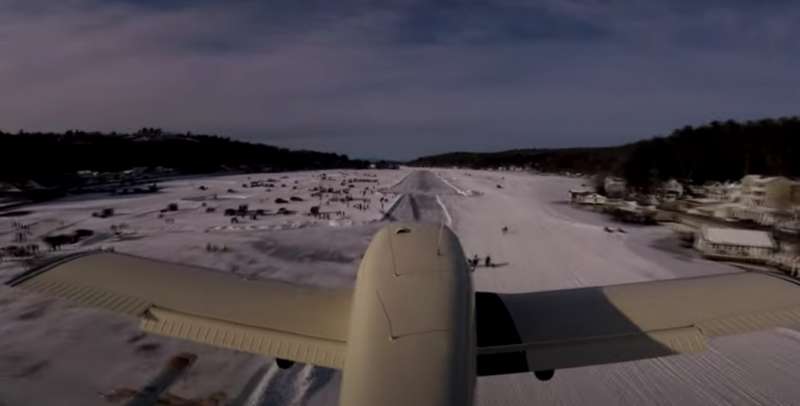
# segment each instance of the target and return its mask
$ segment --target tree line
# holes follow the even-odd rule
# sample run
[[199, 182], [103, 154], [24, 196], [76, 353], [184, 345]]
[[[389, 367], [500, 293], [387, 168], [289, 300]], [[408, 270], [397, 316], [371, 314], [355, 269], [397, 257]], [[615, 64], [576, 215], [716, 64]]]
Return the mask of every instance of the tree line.
[[800, 116], [775, 119], [766, 119], [741, 123], [731, 120], [723, 122], [716, 121], [697, 127], [687, 126], [673, 131], [669, 136], [656, 138], [636, 143], [630, 155], [626, 160], [621, 173], [634, 186], [647, 187], [658, 181], [674, 178], [691, 183], [701, 183], [712, 181], [738, 180], [747, 174], [778, 175], [793, 177], [800, 176]]
[[102, 172], [115, 172], [137, 167], [155, 168], [162, 167], [173, 169], [179, 174], [191, 174], [210, 173], [229, 170], [254, 171], [270, 170], [275, 171], [341, 168], [365, 168], [370, 164], [366, 161], [353, 160], [344, 155], [303, 150], [294, 150], [256, 143], [251, 143], [214, 135], [177, 134], [165, 132], [156, 128], [145, 128], [129, 134], [76, 131], [71, 130], [62, 133], [46, 132], [24, 132], [12, 133], [0, 132], [0, 150], [3, 156], [0, 160], [0, 180], [15, 183], [32, 180], [46, 186], [56, 186], [68, 183], [75, 177], [77, 171], [86, 170]]
[[624, 177], [630, 185], [642, 189], [648, 189], [661, 182], [673, 178], [689, 183], [736, 180], [747, 174], [780, 175], [792, 177], [800, 177], [800, 116], [740, 122], [730, 120], [722, 122], [715, 121], [696, 127], [687, 126], [673, 131], [668, 135], [619, 146], [595, 148], [544, 149], [526, 149], [487, 153], [459, 152], [418, 158], [410, 163], [419, 166], [454, 166], [472, 168], [495, 168], [511, 166], [523, 167], [546, 172], [578, 172], [586, 174], [606, 173]]

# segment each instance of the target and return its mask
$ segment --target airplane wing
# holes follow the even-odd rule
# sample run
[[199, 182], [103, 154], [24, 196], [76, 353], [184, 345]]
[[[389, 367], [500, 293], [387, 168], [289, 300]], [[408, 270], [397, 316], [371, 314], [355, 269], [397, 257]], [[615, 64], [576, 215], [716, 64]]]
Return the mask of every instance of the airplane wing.
[[771, 274], [747, 272], [714, 276], [519, 294], [503, 294], [479, 292], [475, 296], [478, 354], [478, 375], [491, 375], [534, 371], [544, 372], [545, 380], [551, 370], [658, 357], [705, 350], [707, 338], [779, 327], [800, 326], [800, 281]]
[[205, 269], [119, 254], [101, 253], [70, 257], [20, 275], [7, 283], [12, 286], [57, 296], [85, 305], [97, 307], [140, 318], [141, 328], [152, 333], [181, 338], [222, 347], [339, 369], [343, 368], [350, 309], [351, 289], [329, 290], [303, 287], [281, 282], [244, 280], [232, 275]]

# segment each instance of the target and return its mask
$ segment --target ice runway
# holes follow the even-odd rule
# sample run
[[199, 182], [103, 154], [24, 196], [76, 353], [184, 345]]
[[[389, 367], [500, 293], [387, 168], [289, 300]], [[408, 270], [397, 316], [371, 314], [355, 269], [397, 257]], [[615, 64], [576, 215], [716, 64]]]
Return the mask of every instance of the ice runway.
[[448, 215], [443, 209], [441, 201], [442, 196], [454, 193], [454, 189], [446, 184], [440, 177], [430, 171], [421, 170], [412, 172], [390, 190], [395, 193], [402, 193], [403, 197], [388, 215], [387, 219], [392, 221], [417, 222], [437, 224], [448, 223]]

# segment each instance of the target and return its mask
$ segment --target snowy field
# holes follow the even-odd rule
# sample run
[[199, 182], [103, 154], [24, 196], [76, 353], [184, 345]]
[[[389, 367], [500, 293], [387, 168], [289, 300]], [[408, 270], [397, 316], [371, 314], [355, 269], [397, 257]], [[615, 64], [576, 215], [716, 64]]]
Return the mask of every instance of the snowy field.
[[[68, 234], [78, 229], [94, 230], [94, 235], [74, 245], [65, 245], [57, 254], [103, 248], [144, 256], [213, 268], [247, 278], [271, 278], [318, 286], [352, 286], [361, 256], [385, 213], [400, 195], [389, 190], [409, 172], [404, 170], [333, 171], [257, 174], [183, 180], [163, 183], [159, 193], [121, 196], [83, 195], [14, 210], [28, 212], [14, 217], [0, 217], [0, 245], [41, 243], [40, 237], [49, 234]], [[0, 287], [0, 405], [109, 405], [101, 395], [121, 388], [139, 389], [155, 376], [169, 358], [184, 351], [198, 354], [198, 361], [171, 393], [190, 398], [206, 398], [221, 391], [232, 404], [252, 405], [305, 404], [309, 397], [335, 377], [334, 371], [302, 366], [278, 373], [271, 359], [140, 333], [137, 321], [101, 311], [77, 307], [63, 301]], [[22, 262], [7, 260], [0, 263], [0, 283], [24, 269]], [[224, 216], [225, 209], [237, 209], [245, 203], [250, 211], [264, 210], [260, 216]], [[29, 225], [28, 242], [17, 243], [14, 222]], [[313, 217], [307, 214], [315, 204], [330, 218]], [[114, 209], [113, 217], [99, 218], [91, 215], [106, 208]], [[343, 203], [341, 190], [347, 188], [354, 200]], [[172, 203], [177, 204], [177, 211], [162, 211]], [[334, 192], [311, 196], [321, 188]], [[260, 182], [266, 186], [250, 187], [250, 182]], [[277, 214], [281, 207], [291, 214]], [[278, 204], [275, 199], [285, 199], [288, 203]]]
[[[18, 217], [0, 217], [0, 243], [6, 245], [15, 237], [13, 222], [31, 224], [31, 240], [48, 233], [66, 233], [83, 227], [96, 233], [75, 246], [64, 246], [63, 252], [104, 247], [145, 256], [210, 267], [249, 278], [273, 278], [320, 286], [352, 286], [358, 262], [372, 235], [386, 221], [417, 221], [449, 224], [460, 238], [467, 255], [491, 256], [496, 268], [480, 268], [474, 273], [476, 290], [521, 292], [683, 277], [736, 271], [729, 266], [704, 260], [680, 246], [666, 227], [642, 227], [614, 224], [599, 214], [578, 210], [566, 204], [568, 190], [581, 183], [579, 179], [479, 171], [438, 170], [415, 172], [407, 171], [337, 171], [242, 175], [169, 182], [161, 193], [135, 196], [84, 196], [23, 208], [31, 213]], [[56, 404], [111, 405], [102, 395], [121, 388], [140, 388], [161, 369], [166, 360], [182, 351], [198, 354], [198, 361], [170, 392], [187, 398], [204, 399], [221, 394], [232, 405], [333, 405], [338, 397], [339, 372], [302, 365], [280, 371], [271, 359], [140, 333], [135, 321], [101, 311], [76, 307], [61, 301], [1, 287], [0, 296], [0, 405]], [[800, 400], [800, 335], [791, 330], [779, 330], [714, 340], [708, 353], [558, 371], [551, 382], [538, 382], [531, 373], [478, 379], [477, 405], [559, 404], [564, 405], [636, 405], [797, 404]], [[242, 215], [234, 224], [222, 211], [243, 205], [265, 211], [255, 219]], [[337, 203], [335, 194], [311, 196], [318, 189], [351, 187], [350, 195], [364, 200]], [[6, 280], [24, 268], [21, 262], [0, 263], [0, 280]], [[315, 204], [332, 215], [328, 220], [306, 215]], [[114, 217], [94, 218], [91, 212], [114, 207]], [[604, 226], [625, 227], [626, 233], [605, 233]], [[242, 187], [260, 179], [274, 186]], [[160, 212], [170, 203], [178, 203], [177, 211]], [[280, 206], [295, 213], [277, 215]], [[287, 205], [274, 202], [277, 197], [288, 200]]]

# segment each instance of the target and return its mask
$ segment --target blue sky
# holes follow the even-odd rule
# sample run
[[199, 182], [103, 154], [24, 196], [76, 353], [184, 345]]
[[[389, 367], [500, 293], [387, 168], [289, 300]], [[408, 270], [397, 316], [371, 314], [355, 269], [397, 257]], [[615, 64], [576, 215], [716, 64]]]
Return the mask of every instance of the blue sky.
[[358, 157], [405, 158], [456, 150], [496, 150], [514, 148], [610, 145], [666, 133], [676, 127], [710, 121], [800, 114], [800, 4], [788, 1], [678, 1], [658, 2], [629, 0], [367, 1], [198, 1], [0, 0], [0, 129], [57, 130], [71, 129], [130, 131], [148, 125], [178, 131], [209, 132], [290, 147], [342, 152]]

